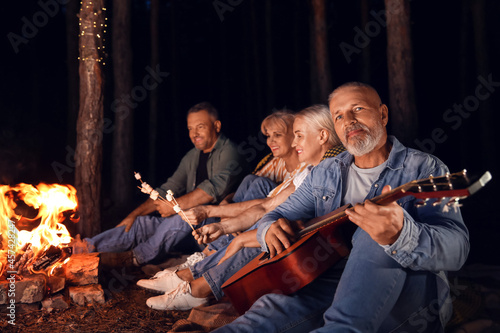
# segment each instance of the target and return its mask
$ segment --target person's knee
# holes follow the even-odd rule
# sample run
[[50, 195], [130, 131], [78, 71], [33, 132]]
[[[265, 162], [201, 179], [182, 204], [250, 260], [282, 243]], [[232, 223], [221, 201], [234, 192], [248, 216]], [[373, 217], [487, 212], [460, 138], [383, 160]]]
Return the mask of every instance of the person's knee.
[[252, 181], [252, 187], [265, 188], [269, 188], [271, 189], [275, 187], [277, 185], [268, 178], [262, 177], [258, 177]]

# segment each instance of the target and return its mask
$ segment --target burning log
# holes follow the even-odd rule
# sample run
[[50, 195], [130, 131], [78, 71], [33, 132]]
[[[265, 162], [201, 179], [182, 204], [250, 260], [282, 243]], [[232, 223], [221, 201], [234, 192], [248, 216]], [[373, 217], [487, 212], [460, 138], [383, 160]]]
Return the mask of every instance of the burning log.
[[72, 253], [72, 249], [69, 247], [63, 247], [63, 248], [50, 245], [50, 247], [46, 250], [42, 256], [40, 256], [33, 262], [32, 267], [33, 271], [40, 271], [60, 261], [62, 261], [69, 257]]
[[41, 272], [59, 262], [63, 262], [65, 259], [70, 257], [72, 253], [72, 248], [67, 246], [59, 247], [51, 245], [47, 247], [45, 251], [35, 257], [31, 244], [27, 244], [23, 247], [24, 251], [21, 250], [16, 256], [15, 263], [12, 269], [4, 269], [0, 275], [4, 275], [9, 271], [13, 271], [20, 275], [32, 272]]
[[24, 271], [24, 269], [29, 261], [32, 259], [33, 255], [33, 250], [32, 250], [30, 245], [29, 244], [26, 246], [26, 250], [22, 254], [18, 254], [16, 257], [16, 262], [15, 262], [13, 271], [20, 273]]

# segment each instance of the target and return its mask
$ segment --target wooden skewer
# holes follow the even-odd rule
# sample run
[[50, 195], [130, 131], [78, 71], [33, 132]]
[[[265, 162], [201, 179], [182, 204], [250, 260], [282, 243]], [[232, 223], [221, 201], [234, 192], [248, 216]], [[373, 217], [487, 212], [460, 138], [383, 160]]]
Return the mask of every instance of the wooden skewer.
[[[180, 214], [183, 219], [184, 220], [188, 223], [193, 231], [195, 231], [195, 230], [191, 222], [187, 217], [184, 212], [180, 207], [178, 203], [174, 197], [173, 194], [169, 193], [172, 199], [173, 203], [165, 198], [161, 197], [163, 196], [158, 195], [157, 199], [158, 199], [170, 205], [174, 210], [175, 212], [175, 209], [176, 205], [179, 209], [178, 213], [176, 210], [176, 213]], [[141, 182], [141, 185], [145, 183], [142, 179], [139, 173], [134, 172], [135, 178]], [[143, 187], [137, 187], [142, 191]], [[149, 194], [151, 193], [146, 193]]]

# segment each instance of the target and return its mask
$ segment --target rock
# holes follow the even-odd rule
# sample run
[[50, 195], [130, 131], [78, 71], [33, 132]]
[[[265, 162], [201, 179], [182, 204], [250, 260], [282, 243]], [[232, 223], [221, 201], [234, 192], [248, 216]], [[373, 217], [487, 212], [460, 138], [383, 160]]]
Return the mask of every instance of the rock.
[[65, 287], [65, 283], [66, 279], [64, 277], [56, 276], [50, 276], [48, 279], [47, 284], [47, 288], [50, 294], [54, 294], [64, 289]]
[[93, 284], [92, 285], [78, 286], [73, 286], [68, 288], [69, 295], [72, 300], [77, 304], [81, 306], [88, 304], [97, 303], [101, 304], [105, 303], [104, 292], [100, 284]]
[[57, 294], [52, 296], [48, 297], [41, 302], [42, 306], [42, 308], [50, 312], [53, 310], [63, 310], [69, 308], [69, 301], [61, 294]]
[[64, 270], [67, 284], [72, 285], [79, 286], [84, 285], [97, 284], [98, 282], [99, 253], [89, 253], [85, 254], [73, 254], [68, 262], [64, 266]]
[[41, 275], [29, 275], [23, 276], [22, 280], [16, 280], [8, 278], [9, 279], [0, 282], [0, 304], [9, 304], [13, 298], [14, 303], [33, 303], [41, 301], [44, 297], [46, 290], [45, 277]]

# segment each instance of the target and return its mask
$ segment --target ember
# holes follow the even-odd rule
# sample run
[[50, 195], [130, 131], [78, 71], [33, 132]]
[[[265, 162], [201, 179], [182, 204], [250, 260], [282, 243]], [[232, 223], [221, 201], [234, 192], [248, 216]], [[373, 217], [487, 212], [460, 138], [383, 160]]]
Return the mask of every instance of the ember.
[[[69, 185], [47, 184], [40, 184], [36, 187], [28, 184], [20, 184], [14, 187], [0, 184], [0, 277], [4, 277], [8, 274], [45, 273], [49, 275], [57, 268], [69, 260], [72, 249], [68, 246], [72, 239], [63, 221], [67, 218], [69, 212], [71, 213], [69, 217], [71, 221], [76, 222], [75, 215], [78, 204], [75, 188]], [[25, 216], [20, 211], [27, 208], [33, 210], [36, 216], [29, 218]]]

